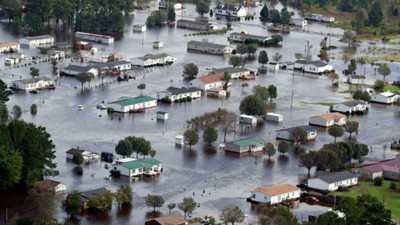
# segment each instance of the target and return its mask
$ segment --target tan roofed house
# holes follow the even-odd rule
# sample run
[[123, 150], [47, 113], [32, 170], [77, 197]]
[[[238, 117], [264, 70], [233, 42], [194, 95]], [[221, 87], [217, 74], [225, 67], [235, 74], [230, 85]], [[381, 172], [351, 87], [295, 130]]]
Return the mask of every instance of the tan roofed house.
[[[192, 81], [191, 80], [190, 86], [199, 88], [205, 91], [206, 91], [213, 88], [222, 88], [225, 84], [224, 77], [225, 73], [223, 72], [218, 72], [220, 73], [216, 73], [203, 76], [197, 78]], [[228, 86], [231, 85], [231, 82], [229, 82]]]
[[17, 42], [9, 42], [5, 43], [0, 43], [0, 53], [7, 52], [17, 52], [20, 48], [20, 44]]
[[175, 213], [176, 214], [171, 214], [169, 215], [156, 218], [149, 220], [145, 222], [145, 225], [186, 225], [187, 223], [185, 219], [181, 216], [179, 214]]
[[255, 188], [252, 192], [251, 201], [256, 202], [273, 204], [277, 204], [283, 202], [281, 201], [287, 200], [298, 199], [300, 196], [300, 191], [301, 189], [289, 184], [278, 184], [280, 185], [276, 185], [267, 187], [259, 187]]
[[322, 114], [317, 116], [314, 116], [309, 118], [309, 124], [323, 127], [329, 127], [334, 125], [341, 126], [346, 124], [346, 116], [342, 114], [337, 112], [333, 112], [333, 113]]
[[37, 182], [35, 185], [35, 189], [36, 188], [43, 191], [48, 191], [61, 192], [66, 191], [66, 185], [60, 182], [48, 179], [45, 179], [45, 180]]

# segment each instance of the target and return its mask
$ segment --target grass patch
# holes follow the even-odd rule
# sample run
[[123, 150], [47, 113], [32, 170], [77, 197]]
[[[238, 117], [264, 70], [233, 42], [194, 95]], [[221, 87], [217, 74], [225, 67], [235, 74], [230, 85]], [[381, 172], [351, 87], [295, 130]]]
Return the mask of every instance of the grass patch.
[[354, 99], [350, 96], [346, 97], [344, 99], [348, 100], [352, 100]]
[[327, 106], [331, 106], [337, 103], [322, 102], [307, 102], [301, 101], [300, 104], [303, 105], [310, 105], [308, 104], [317, 105]]
[[385, 201], [385, 208], [392, 211], [392, 217], [398, 220], [400, 217], [400, 182], [397, 182], [398, 189], [394, 190], [389, 188], [390, 184], [393, 181], [384, 180], [382, 186], [374, 186], [372, 182], [362, 182], [357, 186], [351, 188], [349, 192], [335, 192], [336, 195], [342, 196], [346, 196], [354, 198], [362, 194], [369, 194], [375, 197], [381, 201]]
[[388, 85], [386, 85], [384, 89], [386, 91], [391, 91], [400, 92], [400, 88], [394, 85], [390, 84]]
[[339, 91], [336, 93], [343, 94], [348, 94], [351, 92], [347, 90], [342, 90], [344, 91]]

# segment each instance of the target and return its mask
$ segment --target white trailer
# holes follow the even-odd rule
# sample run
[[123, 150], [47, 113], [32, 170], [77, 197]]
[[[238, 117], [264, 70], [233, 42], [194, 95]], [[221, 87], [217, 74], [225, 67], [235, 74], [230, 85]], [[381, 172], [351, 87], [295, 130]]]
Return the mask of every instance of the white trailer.
[[274, 113], [268, 113], [265, 115], [265, 119], [268, 121], [278, 122], [282, 122], [283, 120], [283, 115]]

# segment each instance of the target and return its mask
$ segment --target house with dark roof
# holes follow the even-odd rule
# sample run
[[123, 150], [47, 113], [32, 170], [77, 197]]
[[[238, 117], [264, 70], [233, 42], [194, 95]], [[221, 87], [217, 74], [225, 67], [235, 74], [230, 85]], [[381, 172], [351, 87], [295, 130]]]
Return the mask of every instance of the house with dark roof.
[[240, 20], [244, 20], [247, 14], [247, 12], [244, 6], [237, 4], [221, 3], [216, 6], [214, 11], [216, 15], [221, 16], [226, 16], [229, 14], [233, 17], [240, 18]]
[[231, 41], [236, 42], [246, 42], [246, 40], [255, 40], [261, 43], [264, 43], [269, 40], [273, 38], [270, 37], [257, 35], [250, 34], [247, 32], [243, 31], [241, 32], [234, 32], [230, 34], [228, 39]]
[[38, 77], [25, 79], [12, 81], [12, 87], [15, 89], [19, 90], [32, 91], [30, 90], [44, 89], [49, 88], [49, 87], [54, 85], [53, 80], [52, 80], [49, 78], [44, 76], [40, 76]]
[[[190, 86], [192, 87], [196, 87], [202, 90], [206, 91], [213, 88], [220, 88], [224, 87], [225, 83], [224, 79], [225, 73], [223, 72], [218, 72], [220, 73], [215, 73], [199, 77], [198, 77], [190, 82]], [[231, 82], [229, 82], [228, 85], [229, 87], [231, 84]]]
[[231, 77], [233, 79], [246, 78], [250, 76], [251, 72], [249, 69], [242, 67], [224, 67], [226, 68], [221, 68], [213, 69], [212, 73], [217, 73], [224, 72], [228, 73]]
[[79, 65], [71, 64], [62, 70], [62, 74], [64, 75], [71, 76], [75, 76], [80, 73], [91, 73], [95, 76], [99, 75], [98, 74], [98, 69], [96, 66], [84, 65]]
[[286, 200], [292, 200], [300, 198], [300, 193], [301, 189], [295, 186], [288, 184], [280, 184], [276, 185], [267, 187], [258, 187], [253, 190], [252, 191], [250, 200], [254, 202], [273, 204], [277, 204], [282, 202]]
[[196, 18], [194, 21], [190, 20], [183, 19], [177, 20], [177, 27], [182, 28], [190, 29], [195, 30], [204, 30], [208, 31], [209, 30], [213, 30], [217, 29], [217, 26], [215, 24], [211, 23], [207, 20], [205, 20], [202, 18]]
[[348, 114], [361, 113], [361, 114], [365, 113], [368, 109], [368, 104], [365, 102], [361, 100], [351, 100], [353, 101], [348, 101], [340, 103], [335, 104], [330, 107], [330, 111], [333, 112], [339, 112], [344, 114]]
[[294, 63], [294, 68], [295, 70], [299, 70], [303, 72], [310, 73], [321, 74], [325, 72], [329, 72], [334, 71], [333, 66], [326, 63], [322, 61], [318, 60], [313, 61], [301, 60], [296, 60]]
[[308, 180], [308, 187], [319, 190], [324, 190], [335, 191], [339, 189], [339, 187], [349, 187], [354, 186], [358, 184], [358, 175], [345, 170], [346, 171], [342, 171], [333, 173], [327, 173], [319, 176], [315, 178], [311, 179]]
[[82, 203], [82, 208], [84, 209], [88, 209], [89, 207], [88, 202], [90, 198], [94, 196], [98, 196], [102, 195], [109, 190], [105, 188], [97, 188], [99, 189], [94, 189], [82, 192], [80, 192]]
[[400, 180], [400, 155], [395, 158], [381, 161], [374, 161], [372, 160], [364, 161], [361, 166], [353, 169], [353, 170], [356, 174], [360, 174], [360, 176], [369, 179], [373, 179], [378, 177], [382, 177], [386, 179], [396, 180]]
[[136, 112], [143, 111], [147, 109], [152, 108], [157, 106], [157, 99], [153, 98], [154, 97], [146, 96], [130, 97], [122, 96], [116, 101], [110, 102], [107, 104], [109, 108], [111, 108], [116, 112], [128, 113], [129, 112]]
[[[276, 139], [286, 140], [291, 141], [293, 141], [292, 135], [292, 131], [294, 127], [289, 127], [291, 128], [287, 128], [281, 129], [276, 131]], [[307, 141], [312, 141], [316, 139], [317, 137], [317, 130], [315, 127], [306, 125], [308, 126], [299, 126], [308, 132], [307, 133]]]
[[348, 80], [347, 78], [348, 83], [353, 84], [364, 84], [364, 83], [366, 79], [365, 75], [361, 75], [351, 74], [349, 75], [348, 76]]
[[88, 62], [89, 66], [90, 66], [102, 69], [109, 70], [116, 72], [117, 71], [121, 71], [130, 70], [131, 68], [131, 64], [129, 61], [121, 60], [116, 60], [118, 61], [104, 62], [90, 61]]
[[188, 87], [190, 88], [183, 87], [179, 88], [170, 86], [172, 87], [168, 87], [165, 91], [157, 93], [157, 99], [159, 100], [166, 99], [172, 102], [181, 100], [182, 99], [190, 97], [191, 99], [195, 99], [200, 98], [202, 93], [201, 89], [194, 87]]
[[153, 158], [136, 159], [130, 158], [124, 158], [126, 159], [121, 159], [116, 162], [113, 166], [113, 171], [118, 171], [120, 175], [129, 177], [145, 175], [152, 176], [160, 174], [162, 170], [162, 163], [159, 161]]
[[265, 140], [263, 138], [257, 137], [250, 137], [252, 138], [247, 138], [238, 140], [231, 142], [227, 142], [226, 144], [225, 151], [240, 154], [244, 154], [260, 152], [264, 149]]
[[196, 41], [192, 40], [187, 43], [187, 50], [197, 52], [209, 54], [220, 55], [231, 54], [233, 50], [233, 48], [231, 46], [213, 43], [214, 42], [202, 41]]
[[172, 214], [164, 216], [151, 219], [145, 222], [145, 225], [186, 225], [188, 224], [184, 218], [178, 214], [177, 213], [173, 213], [175, 214]]
[[147, 54], [141, 57], [132, 58], [131, 61], [130, 59], [132, 65], [135, 66], [148, 67], [160, 65], [169, 65], [175, 62], [176, 60], [176, 58], [174, 58], [165, 53], [160, 53], [162, 54]]

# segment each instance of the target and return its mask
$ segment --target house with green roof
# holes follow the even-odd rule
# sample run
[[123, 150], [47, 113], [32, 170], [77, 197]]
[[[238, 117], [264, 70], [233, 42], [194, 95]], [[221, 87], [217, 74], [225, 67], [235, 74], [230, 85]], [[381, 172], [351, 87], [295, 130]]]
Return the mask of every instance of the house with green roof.
[[138, 159], [128, 158], [123, 158], [125, 159], [117, 160], [116, 164], [113, 165], [112, 169], [115, 173], [115, 171], [119, 171], [119, 174], [123, 176], [127, 176], [129, 177], [145, 175], [152, 176], [160, 174], [161, 171], [162, 173], [162, 163], [159, 161], [153, 158]]
[[131, 97], [122, 96], [116, 101], [110, 102], [108, 103], [108, 107], [113, 109], [116, 112], [128, 113], [129, 112], [136, 112], [143, 111], [149, 108], [152, 108], [157, 106], [157, 99], [149, 96], [145, 96]]
[[226, 143], [225, 151], [240, 154], [245, 154], [254, 153], [262, 151], [264, 147], [265, 141], [263, 138], [257, 137], [250, 137], [252, 138], [247, 138], [238, 140], [231, 142]]
[[232, 79], [236, 79], [248, 77], [249, 76], [251, 72], [249, 69], [242, 67], [224, 67], [226, 68], [213, 69], [212, 73], [221, 73], [221, 72], [225, 73], [225, 72], [229, 74], [230, 75]]

